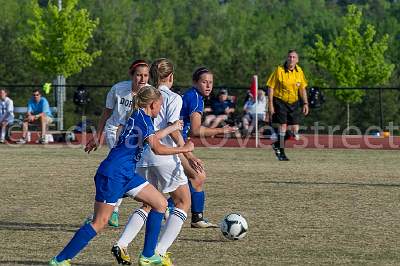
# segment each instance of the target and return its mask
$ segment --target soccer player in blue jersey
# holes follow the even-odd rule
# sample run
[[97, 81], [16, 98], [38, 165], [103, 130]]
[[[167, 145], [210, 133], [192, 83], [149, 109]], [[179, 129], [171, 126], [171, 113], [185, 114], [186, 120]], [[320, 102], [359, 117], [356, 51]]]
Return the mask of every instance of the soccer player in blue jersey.
[[[133, 95], [137, 93], [140, 88], [147, 85], [149, 77], [149, 67], [145, 60], [140, 59], [133, 61], [129, 68], [129, 74], [132, 80], [123, 81], [116, 83], [107, 94], [106, 105], [100, 118], [97, 129], [97, 138], [93, 137], [86, 145], [87, 151], [89, 152], [97, 149], [104, 131], [105, 134], [105, 140], [109, 149], [113, 148], [116, 142], [117, 136], [117, 131], [120, 121], [125, 121], [129, 112], [132, 110], [132, 101]], [[109, 220], [109, 225], [116, 227], [119, 227], [119, 207], [122, 203], [122, 199], [119, 199]], [[92, 220], [88, 217], [88, 221]]]
[[48, 265], [70, 265], [70, 260], [76, 256], [107, 224], [116, 203], [123, 196], [129, 196], [148, 205], [152, 208], [148, 216], [146, 227], [146, 232], [143, 250], [139, 258], [139, 265], [162, 265], [161, 257], [155, 251], [162, 220], [167, 204], [162, 194], [142, 177], [135, 173], [136, 163], [140, 160], [143, 150], [149, 146], [157, 155], [166, 155], [183, 153], [192, 151], [194, 147], [192, 142], [187, 142], [183, 147], [168, 147], [160, 143], [160, 139], [174, 131], [180, 129], [182, 125], [179, 121], [168, 127], [155, 133], [152, 118], [156, 117], [160, 111], [162, 103], [162, 97], [160, 92], [152, 86], [143, 86], [133, 100], [133, 111], [124, 127], [116, 145], [110, 152], [107, 157], [100, 165], [94, 178], [96, 190], [94, 213], [94, 219], [91, 223], [85, 224], [78, 230], [70, 241], [61, 252], [50, 261]]
[[[188, 90], [183, 96], [183, 103], [180, 115], [181, 119], [184, 121], [183, 136], [186, 141], [189, 136], [203, 137], [214, 136], [218, 134], [228, 134], [237, 131], [236, 127], [225, 126], [221, 128], [209, 128], [201, 125], [201, 119], [204, 108], [204, 102], [203, 97], [209, 96], [213, 88], [213, 73], [205, 67], [201, 67], [196, 69], [192, 77], [193, 83], [193, 87]], [[191, 228], [205, 228], [216, 227], [216, 225], [206, 220], [203, 216], [205, 201], [205, 194], [203, 190], [204, 183], [206, 178], [206, 174], [203, 168], [194, 168], [192, 163], [189, 162], [184, 156], [180, 156], [185, 172], [189, 179], [189, 184], [191, 195], [191, 213], [192, 211], [191, 224]], [[169, 199], [169, 206], [173, 207], [173, 200]]]

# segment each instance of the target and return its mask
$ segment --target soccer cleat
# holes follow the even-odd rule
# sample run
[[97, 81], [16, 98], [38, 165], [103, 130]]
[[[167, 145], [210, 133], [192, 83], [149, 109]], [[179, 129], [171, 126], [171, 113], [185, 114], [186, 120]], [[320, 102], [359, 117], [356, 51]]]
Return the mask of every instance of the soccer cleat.
[[131, 265], [131, 259], [126, 249], [122, 248], [121, 249], [118, 245], [114, 245], [111, 250], [111, 251], [113, 255], [116, 259], [119, 265], [120, 264], [127, 265]]
[[141, 254], [139, 258], [139, 260], [138, 265], [141, 266], [162, 266], [162, 260], [160, 256], [155, 254], [151, 257], [146, 257]]
[[218, 228], [218, 225], [214, 224], [210, 222], [206, 219], [202, 219], [195, 222], [193, 220], [191, 223], [191, 228]]
[[164, 255], [160, 255], [162, 262], [162, 266], [174, 266], [173, 261], [172, 263], [172, 259], [171, 257], [172, 253], [168, 252]]
[[119, 225], [119, 216], [118, 212], [116, 212], [114, 211], [111, 216], [108, 222], [109, 225], [114, 227], [118, 227]]
[[19, 139], [16, 143], [17, 144], [26, 144], [27, 142], [25, 138], [23, 138]]
[[0, 143], [3, 144], [5, 143], [5, 139], [0, 139]]
[[70, 260], [66, 260], [59, 262], [56, 260], [56, 257], [54, 257], [50, 260], [49, 265], [50, 266], [68, 266], [72, 265], [70, 264]]

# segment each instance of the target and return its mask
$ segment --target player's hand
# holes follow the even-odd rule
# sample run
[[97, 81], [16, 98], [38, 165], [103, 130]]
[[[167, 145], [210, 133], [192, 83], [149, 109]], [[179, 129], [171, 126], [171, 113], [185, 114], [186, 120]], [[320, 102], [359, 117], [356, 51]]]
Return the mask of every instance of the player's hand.
[[306, 105], [303, 105], [302, 111], [305, 116], [307, 116], [309, 112], [309, 108], [308, 104], [304, 104]]
[[33, 115], [29, 115], [28, 118], [29, 123], [30, 122], [34, 122], [35, 120], [35, 116]]
[[92, 150], [95, 151], [97, 150], [99, 143], [99, 141], [97, 139], [93, 138], [86, 144], [84, 151], [88, 153], [89, 154]]
[[194, 150], [194, 146], [193, 142], [189, 141], [188, 142], [187, 141], [183, 147], [185, 150], [184, 152], [190, 152]]
[[182, 130], [183, 128], [183, 120], [179, 120], [175, 121], [171, 126], [174, 128], [174, 132], [176, 130]]
[[223, 127], [223, 133], [226, 134], [233, 133], [239, 130], [238, 129], [237, 127], [232, 127], [227, 125]]
[[271, 119], [273, 117], [271, 116], [275, 113], [274, 108], [274, 107], [272, 104], [268, 106], [268, 112]]
[[204, 165], [202, 161], [196, 157], [195, 156], [191, 156], [193, 157], [188, 158], [188, 161], [191, 167], [198, 173], [200, 173], [204, 172]]

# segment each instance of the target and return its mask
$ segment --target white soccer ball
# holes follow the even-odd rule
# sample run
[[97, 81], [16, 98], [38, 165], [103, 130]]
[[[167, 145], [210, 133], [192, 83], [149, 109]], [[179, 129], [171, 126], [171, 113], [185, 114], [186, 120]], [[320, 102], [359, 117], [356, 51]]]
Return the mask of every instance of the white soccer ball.
[[222, 234], [227, 238], [231, 240], [237, 240], [241, 239], [246, 235], [248, 230], [248, 226], [247, 222], [243, 216], [237, 213], [232, 213], [227, 215], [226, 215], [221, 222], [220, 227]]

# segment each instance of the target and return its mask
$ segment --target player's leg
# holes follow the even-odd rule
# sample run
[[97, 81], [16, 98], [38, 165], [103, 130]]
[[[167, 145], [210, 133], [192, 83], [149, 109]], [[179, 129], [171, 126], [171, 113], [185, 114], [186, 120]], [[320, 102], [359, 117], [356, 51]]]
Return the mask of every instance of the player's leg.
[[0, 136], [0, 143], [5, 143], [5, 139], [7, 128], [8, 123], [7, 121], [3, 121], [2, 123], [1, 121]]
[[287, 128], [287, 123], [288, 109], [285, 103], [280, 100], [276, 98], [273, 98], [273, 101], [275, 113], [273, 115], [273, 122], [278, 124], [278, 136], [277, 141], [272, 144], [272, 147], [278, 160], [282, 161], [286, 161], [289, 159], [286, 157], [285, 150], [285, 139]]
[[183, 225], [187, 218], [187, 213], [190, 207], [191, 203], [190, 191], [188, 184], [184, 184], [179, 186], [176, 190], [169, 193], [174, 202], [175, 206], [171, 212], [167, 220], [163, 231], [156, 249], [157, 253], [162, 257], [163, 261], [163, 265], [172, 265], [172, 260], [170, 257], [170, 253], [167, 253], [167, 251], [178, 236], [180, 232]]
[[22, 138], [20, 138], [17, 142], [17, 144], [23, 144], [27, 143], [27, 139], [28, 129], [29, 122], [28, 122], [27, 118], [25, 118], [22, 125]]
[[[113, 246], [111, 250], [118, 263], [123, 264], [127, 264], [127, 265], [131, 264], [131, 259], [127, 250], [127, 248], [132, 241], [133, 241], [144, 225], [146, 223], [148, 215], [151, 209], [150, 206], [144, 205], [142, 207], [137, 209], [130, 215], [126, 224], [123, 231], [118, 240]], [[136, 168], [136, 173], [143, 177], [147, 179], [149, 172], [149, 168], [141, 167]]]
[[[109, 149], [112, 149], [116, 143], [116, 139], [117, 129], [109, 127], [106, 127], [105, 132], [105, 140], [107, 145]], [[115, 206], [112, 214], [109, 220], [109, 225], [114, 227], [118, 227], [119, 225], [119, 207], [122, 203], [122, 198], [118, 200]]]
[[161, 265], [161, 257], [155, 253], [155, 249], [160, 231], [161, 227], [161, 223], [164, 215], [165, 210], [167, 206], [167, 202], [163, 195], [153, 186], [147, 182], [143, 185], [139, 187], [139, 192], [129, 191], [127, 194], [136, 198], [135, 199], [147, 205], [151, 206], [152, 209], [149, 213], [148, 218], [146, 224], [146, 231], [145, 236], [144, 247], [139, 259], [139, 265]]
[[[192, 215], [191, 220], [191, 228], [208, 228], [217, 227], [217, 225], [211, 223], [205, 219], [203, 214], [205, 206], [205, 193], [203, 189], [204, 184], [206, 179], [206, 174], [204, 171], [200, 172], [200, 173], [193, 169], [186, 158], [184, 156], [180, 156], [181, 162], [184, 169], [185, 174], [189, 179], [189, 187], [191, 195], [191, 211]], [[169, 200], [169, 204], [172, 202]]]
[[210, 126], [210, 128], [217, 128], [220, 124], [220, 123], [224, 122], [227, 118], [227, 115], [218, 115], [213, 121]]
[[211, 123], [216, 117], [215, 115], [211, 114], [206, 116], [204, 121], [203, 124], [203, 125], [208, 127]]
[[80, 251], [84, 249], [89, 242], [105, 227], [112, 212], [116, 201], [120, 196], [121, 191], [124, 192], [120, 182], [114, 182], [109, 178], [100, 174], [95, 175], [96, 194], [94, 208], [94, 219], [92, 223], [86, 223], [78, 230], [70, 241], [60, 253], [50, 261], [49, 265], [69, 265], [69, 260], [76, 256]]

